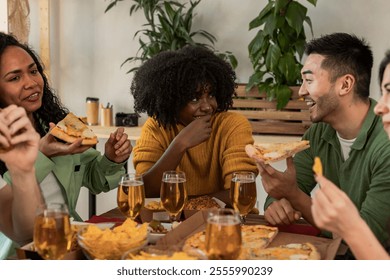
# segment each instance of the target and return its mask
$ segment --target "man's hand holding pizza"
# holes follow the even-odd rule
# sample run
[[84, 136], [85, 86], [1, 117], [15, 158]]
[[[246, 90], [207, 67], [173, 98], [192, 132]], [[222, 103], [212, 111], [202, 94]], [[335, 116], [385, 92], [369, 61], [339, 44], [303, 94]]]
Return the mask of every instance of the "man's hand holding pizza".
[[287, 168], [283, 173], [275, 169], [270, 165], [255, 159], [259, 170], [264, 190], [272, 197], [279, 200], [272, 203], [265, 211], [265, 217], [268, 222], [273, 225], [286, 224], [291, 224], [301, 218], [301, 213], [293, 208], [287, 198], [300, 190], [299, 189], [296, 183], [296, 175], [292, 157], [288, 157], [287, 160]]
[[[289, 224], [294, 222], [302, 216], [309, 222], [313, 223], [310, 207], [312, 199], [308, 196], [298, 187], [296, 179], [296, 172], [292, 157], [294, 154], [310, 147], [307, 140], [300, 141], [285, 143], [269, 143], [257, 145], [247, 145], [245, 149], [248, 155], [256, 161], [265, 191], [272, 197], [279, 200], [271, 203], [265, 211], [265, 217], [267, 221], [274, 225], [279, 224]], [[283, 172], [278, 171], [268, 164], [269, 163], [278, 161], [286, 159], [287, 169]]]
[[295, 192], [300, 191], [296, 182], [296, 173], [295, 168], [292, 157], [286, 159], [287, 165], [287, 169], [283, 172], [277, 170], [270, 165], [255, 159], [257, 164], [263, 185], [266, 192], [271, 196], [276, 199], [287, 198]]

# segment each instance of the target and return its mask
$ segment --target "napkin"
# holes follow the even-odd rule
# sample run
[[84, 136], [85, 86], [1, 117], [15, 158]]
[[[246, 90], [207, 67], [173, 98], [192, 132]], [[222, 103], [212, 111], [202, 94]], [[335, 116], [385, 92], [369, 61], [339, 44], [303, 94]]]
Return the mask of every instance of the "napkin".
[[110, 217], [105, 217], [94, 215], [89, 219], [85, 221], [89, 223], [115, 223], [115, 226], [121, 225], [124, 221], [124, 220], [120, 218]]
[[321, 232], [320, 230], [310, 225], [306, 224], [293, 224], [289, 225], [281, 225], [277, 226], [281, 232], [285, 232], [299, 234], [315, 236], [319, 236]]

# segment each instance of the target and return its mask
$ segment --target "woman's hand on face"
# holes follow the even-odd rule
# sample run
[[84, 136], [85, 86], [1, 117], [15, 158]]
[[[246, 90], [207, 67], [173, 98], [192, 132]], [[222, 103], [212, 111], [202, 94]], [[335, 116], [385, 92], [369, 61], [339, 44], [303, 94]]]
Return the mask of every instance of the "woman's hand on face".
[[[40, 139], [39, 144], [39, 150], [46, 156], [50, 158], [52, 157], [59, 156], [74, 154], [81, 153], [87, 150], [93, 146], [90, 145], [81, 145], [82, 139], [79, 139], [74, 142], [70, 144], [68, 143], [64, 143], [57, 141], [55, 137], [48, 132], [45, 136]], [[54, 123], [50, 123], [50, 131], [55, 125]]]
[[120, 127], [113, 133], [111, 133], [109, 138], [105, 144], [105, 156], [110, 160], [117, 163], [121, 163], [125, 161], [129, 158], [133, 148], [127, 134], [124, 132], [124, 128]]
[[206, 115], [201, 117], [194, 120], [183, 129], [176, 138], [179, 138], [182, 142], [187, 144], [187, 148], [190, 148], [195, 146], [209, 139], [212, 132], [211, 124], [210, 119], [211, 121], [211, 115]]

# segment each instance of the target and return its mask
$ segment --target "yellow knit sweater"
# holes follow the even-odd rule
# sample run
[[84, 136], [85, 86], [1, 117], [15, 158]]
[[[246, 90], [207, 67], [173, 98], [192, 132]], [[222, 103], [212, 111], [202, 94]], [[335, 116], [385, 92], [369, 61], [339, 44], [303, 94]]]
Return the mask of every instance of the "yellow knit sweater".
[[[253, 144], [252, 129], [250, 124], [246, 118], [240, 114], [229, 112], [222, 112], [214, 115], [211, 120], [212, 128], [212, 134], [208, 140], [188, 150], [183, 157], [177, 169], [185, 172], [187, 180], [186, 185], [189, 196], [215, 193], [224, 189], [229, 189], [230, 187], [232, 173], [236, 171], [250, 171], [258, 173], [257, 168], [253, 160], [246, 155], [244, 148], [246, 144]], [[185, 127], [178, 124], [175, 128], [167, 129], [160, 127], [154, 119], [149, 118], [143, 126], [140, 138], [137, 142], [133, 150], [133, 161], [136, 172], [140, 174], [144, 173], [152, 167], [163, 154], [175, 137]]]

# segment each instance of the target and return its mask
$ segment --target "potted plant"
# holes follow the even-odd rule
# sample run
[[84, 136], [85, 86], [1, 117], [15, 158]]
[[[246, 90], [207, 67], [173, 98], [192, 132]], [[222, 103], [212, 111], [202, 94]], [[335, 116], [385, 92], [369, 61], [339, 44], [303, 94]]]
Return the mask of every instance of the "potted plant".
[[[216, 40], [215, 36], [204, 30], [192, 31], [192, 23], [195, 16], [194, 10], [201, 0], [190, 1], [190, 6], [187, 10], [185, 5], [178, 1], [160, 0], [131, 0], [135, 3], [130, 6], [130, 16], [137, 11], [142, 10], [145, 16], [146, 22], [143, 29], [137, 31], [133, 36], [138, 38], [140, 46], [136, 56], [127, 58], [122, 64], [122, 67], [125, 63], [142, 62], [165, 50], [177, 50], [188, 44], [195, 45], [202, 45], [211, 49], [218, 55], [230, 63], [234, 69], [237, 65], [237, 61], [234, 55], [230, 51], [220, 52], [214, 49], [214, 44]], [[115, 6], [120, 2], [125, 0], [111, 0], [105, 11], [106, 12]], [[204, 39], [207, 43], [201, 43], [195, 40], [196, 37]], [[135, 66], [126, 73], [129, 73], [137, 70], [139, 66]]]
[[[267, 5], [260, 11], [259, 15], [252, 20], [249, 25], [249, 30], [259, 29], [256, 35], [250, 43], [248, 47], [249, 57], [253, 66], [254, 72], [250, 77], [245, 89], [248, 91], [254, 87], [257, 87], [259, 92], [266, 92], [267, 98], [272, 101], [276, 99], [278, 110], [284, 108], [289, 101], [292, 91], [290, 87], [299, 85], [301, 78], [300, 71], [302, 67], [301, 61], [304, 51], [306, 40], [304, 25], [305, 22], [313, 35], [311, 20], [307, 15], [307, 8], [297, 1], [293, 0], [269, 0]], [[318, 0], [306, 0], [310, 3], [315, 6]]]

